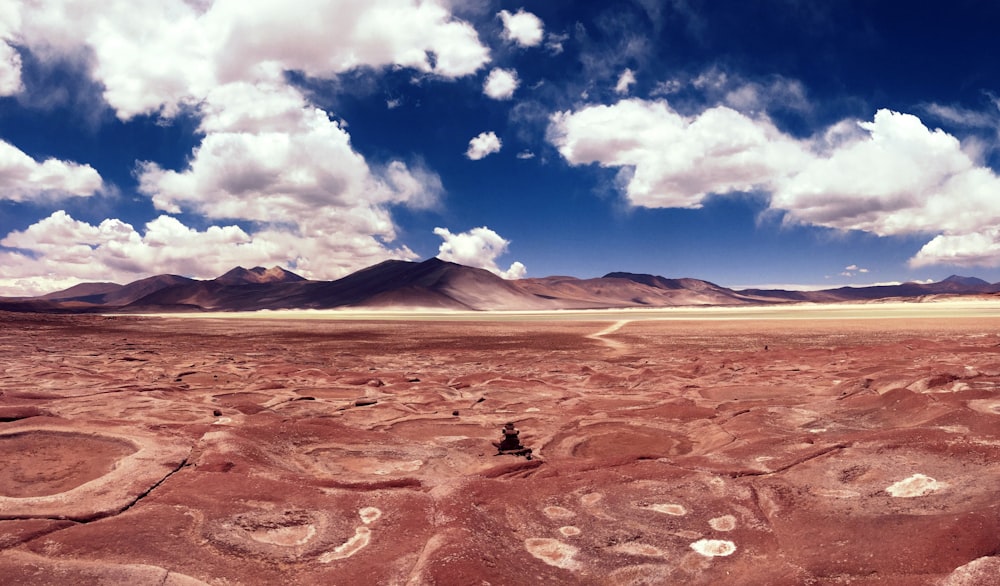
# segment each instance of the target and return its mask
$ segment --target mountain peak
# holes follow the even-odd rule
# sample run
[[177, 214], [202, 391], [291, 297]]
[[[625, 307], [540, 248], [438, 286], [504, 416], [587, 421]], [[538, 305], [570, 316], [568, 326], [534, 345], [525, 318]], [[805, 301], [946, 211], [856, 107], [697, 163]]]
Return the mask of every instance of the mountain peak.
[[226, 285], [257, 284], [305, 281], [303, 277], [277, 266], [273, 267], [269, 269], [258, 266], [248, 270], [241, 266], [237, 266], [218, 278], [214, 279], [217, 282]]
[[990, 285], [987, 281], [974, 277], [968, 277], [956, 275], [953, 274], [940, 282], [944, 283], [951, 283], [969, 286], [981, 286]]

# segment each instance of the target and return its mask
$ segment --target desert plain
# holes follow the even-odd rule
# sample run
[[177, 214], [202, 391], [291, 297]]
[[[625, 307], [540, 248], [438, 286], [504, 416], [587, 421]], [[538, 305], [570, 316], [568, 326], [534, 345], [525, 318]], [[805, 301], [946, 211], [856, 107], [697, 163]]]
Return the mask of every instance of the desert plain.
[[[1000, 303], [986, 302], [723, 310], [466, 314], [406, 312], [168, 316], [0, 314], [0, 582], [7, 584], [382, 584], [391, 585], [650, 584], [724, 584], [989, 585], [1000, 577]], [[506, 422], [514, 423], [533, 458], [498, 454], [493, 445]]]

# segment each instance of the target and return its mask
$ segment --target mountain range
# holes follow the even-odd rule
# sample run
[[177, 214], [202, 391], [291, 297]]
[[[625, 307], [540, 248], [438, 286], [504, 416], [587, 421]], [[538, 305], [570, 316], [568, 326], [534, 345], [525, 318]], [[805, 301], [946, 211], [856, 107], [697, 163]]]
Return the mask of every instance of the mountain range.
[[294, 309], [373, 308], [422, 308], [476, 310], [528, 310], [692, 306], [755, 305], [803, 302], [868, 302], [887, 299], [922, 300], [932, 296], [979, 295], [996, 296], [1000, 291], [1000, 283], [991, 284], [975, 277], [952, 276], [940, 282], [861, 287], [846, 287], [817, 291], [799, 291], [754, 289], [734, 290], [703, 280], [688, 278], [675, 279], [645, 274], [613, 272], [599, 278], [583, 279], [565, 276], [506, 280], [488, 271], [432, 258], [421, 262], [389, 260], [332, 281], [311, 281], [279, 267], [246, 269], [239, 266], [212, 280], [198, 280], [176, 275], [158, 275], [123, 285], [112, 283], [85, 283], [37, 297], [0, 298], [0, 310], [17, 311], [89, 313], [137, 313], [193, 311], [240, 311]]

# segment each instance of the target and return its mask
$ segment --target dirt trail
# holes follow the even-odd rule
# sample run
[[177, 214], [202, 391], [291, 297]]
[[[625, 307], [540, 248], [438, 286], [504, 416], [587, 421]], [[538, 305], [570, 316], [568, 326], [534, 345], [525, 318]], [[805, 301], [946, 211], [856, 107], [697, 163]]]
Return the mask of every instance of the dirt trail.
[[613, 324], [595, 333], [590, 334], [585, 337], [601, 341], [612, 349], [623, 353], [627, 347], [625, 343], [605, 337], [619, 330], [624, 326], [630, 323], [633, 320], [619, 320]]

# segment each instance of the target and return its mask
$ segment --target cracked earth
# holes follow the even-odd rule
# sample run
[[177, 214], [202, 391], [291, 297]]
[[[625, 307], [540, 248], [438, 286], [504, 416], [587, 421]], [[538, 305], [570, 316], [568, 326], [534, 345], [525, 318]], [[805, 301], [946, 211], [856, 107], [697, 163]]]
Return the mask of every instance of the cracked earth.
[[[110, 583], [185, 585], [208, 584], [814, 584], [995, 585], [1000, 565], [1000, 318], [686, 321], [624, 320], [281, 321], [0, 314], [0, 582], [21, 584]], [[505, 422], [514, 422], [533, 459], [497, 455], [492, 445]]]

